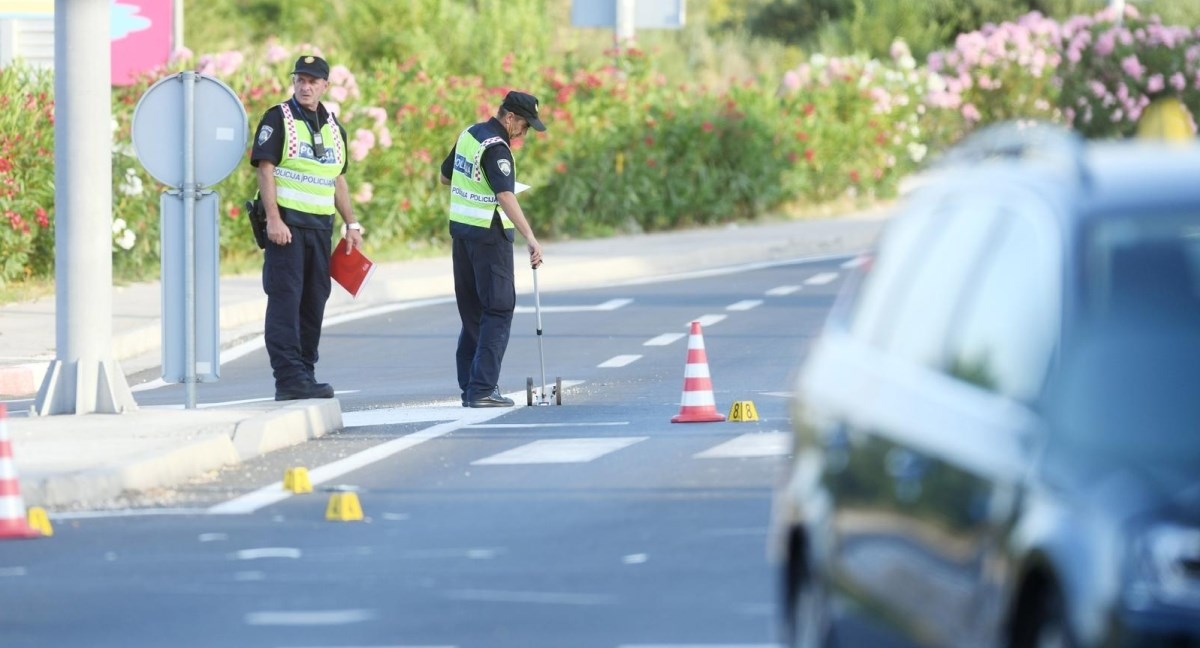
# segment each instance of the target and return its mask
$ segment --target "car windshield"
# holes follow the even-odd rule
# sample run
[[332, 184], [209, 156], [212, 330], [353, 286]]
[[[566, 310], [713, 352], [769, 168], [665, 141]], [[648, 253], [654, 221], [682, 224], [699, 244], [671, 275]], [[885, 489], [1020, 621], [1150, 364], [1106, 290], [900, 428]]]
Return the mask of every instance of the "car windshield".
[[1066, 349], [1051, 408], [1066, 439], [1098, 451], [1127, 454], [1179, 467], [1190, 466], [1200, 469], [1200, 327], [1200, 213], [1179, 218], [1105, 221], [1093, 231], [1084, 252], [1084, 307], [1081, 322]]
[[1112, 322], [1137, 326], [1183, 326], [1200, 330], [1200, 212], [1171, 217], [1103, 219], [1093, 228], [1084, 249], [1083, 263], [1085, 318], [1090, 324]]

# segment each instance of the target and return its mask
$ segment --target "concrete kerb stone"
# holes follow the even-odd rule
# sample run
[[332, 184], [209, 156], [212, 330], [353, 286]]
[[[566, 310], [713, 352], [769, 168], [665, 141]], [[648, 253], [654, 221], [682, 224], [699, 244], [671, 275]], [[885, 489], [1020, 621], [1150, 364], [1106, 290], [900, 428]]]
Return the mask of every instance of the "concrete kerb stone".
[[[120, 415], [90, 414], [86, 425], [88, 432], [81, 435], [79, 425], [66, 430], [57, 425], [60, 417], [11, 419], [18, 471], [24, 500], [30, 506], [85, 508], [114, 500], [127, 491], [139, 491], [176, 486], [207, 472], [217, 470], [275, 450], [320, 437], [342, 428], [341, 407], [336, 399], [299, 401], [282, 406], [257, 404], [218, 410], [174, 410], [144, 409]], [[88, 465], [88, 444], [115, 444], [104, 464]], [[21, 454], [21, 448], [30, 448], [38, 445], [37, 460]], [[187, 437], [180, 439], [179, 428], [188, 428]]]

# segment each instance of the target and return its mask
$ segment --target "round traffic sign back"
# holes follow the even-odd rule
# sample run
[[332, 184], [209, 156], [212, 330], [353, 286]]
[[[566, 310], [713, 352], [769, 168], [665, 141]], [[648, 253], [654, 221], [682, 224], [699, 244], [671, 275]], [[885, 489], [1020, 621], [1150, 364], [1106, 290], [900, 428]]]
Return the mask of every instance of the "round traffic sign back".
[[194, 81], [193, 103], [194, 117], [194, 181], [201, 186], [211, 186], [223, 179], [243, 160], [247, 139], [247, 118], [245, 110], [236, 93], [218, 79], [198, 73], [180, 73], [160, 80], [152, 85], [140, 99], [134, 111], [132, 130], [133, 146], [139, 161], [154, 178], [163, 184], [179, 189], [184, 185], [185, 153], [185, 98], [184, 85], [190, 76]]

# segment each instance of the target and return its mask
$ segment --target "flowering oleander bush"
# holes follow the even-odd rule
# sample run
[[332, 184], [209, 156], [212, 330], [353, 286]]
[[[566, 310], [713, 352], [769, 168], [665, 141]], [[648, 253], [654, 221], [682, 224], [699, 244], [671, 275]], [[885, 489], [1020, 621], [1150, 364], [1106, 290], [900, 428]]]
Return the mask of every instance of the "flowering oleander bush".
[[46, 73], [24, 68], [0, 69], [0, 287], [9, 281], [53, 275], [54, 243], [53, 212], [54, 190], [54, 167], [52, 78]]
[[958, 35], [954, 50], [931, 53], [927, 66], [934, 74], [928, 97], [930, 104], [938, 108], [958, 110], [968, 125], [1020, 118], [1059, 121], [1057, 73], [1060, 60], [1060, 24], [1033, 11], [1016, 21], [987, 26], [977, 31]]
[[1195, 115], [1200, 108], [1200, 29], [1165, 26], [1156, 17], [1142, 18], [1134, 7], [1128, 6], [1123, 21], [1118, 21], [1112, 11], [1105, 11], [1093, 16], [1079, 16], [1065, 23], [1063, 31], [1065, 62], [1059, 73], [1062, 83], [1062, 102], [1067, 123], [1089, 137], [1127, 136], [1135, 132], [1138, 120], [1152, 100], [1165, 97], [1176, 97]]
[[[446, 75], [447, 60], [438, 52], [333, 66], [325, 102], [346, 128], [352, 202], [375, 251], [445, 244], [447, 191], [438, 181], [440, 163], [465, 127], [492, 115], [508, 89], [519, 88], [539, 96], [549, 133], [532, 133], [515, 145], [519, 180], [534, 187], [520, 199], [536, 231], [543, 237], [578, 237], [659, 230], [756, 216], [783, 205], [891, 197], [902, 179], [932, 155], [978, 125], [1000, 119], [1035, 118], [1068, 123], [1092, 137], [1127, 136], [1147, 103], [1156, 96], [1178, 96], [1193, 112], [1200, 109], [1200, 32], [1164, 26], [1131, 11], [1120, 25], [1103, 12], [1058, 24], [1035, 13], [959, 37], [955, 49], [933, 54], [920, 66], [902, 41], [895, 41], [888, 59], [816, 56], [782, 76], [712, 88], [663, 76], [653, 54], [629, 47], [589, 62], [566, 56], [538, 64], [528, 54], [496, 57], [494, 76]], [[129, 279], [155, 276], [159, 263], [159, 185], [137, 162], [129, 133], [135, 104], [153, 82], [188, 68], [219, 78], [238, 94], [248, 114], [249, 138], [265, 110], [290, 96], [290, 65], [300, 53], [325, 54], [312, 44], [289, 45], [270, 39], [252, 48], [199, 55], [184, 50], [133, 86], [114, 89], [112, 166], [113, 196], [112, 244], [115, 276]], [[0, 74], [0, 281], [53, 276], [53, 79], [17, 64]], [[247, 162], [216, 186], [223, 259], [252, 262], [258, 255], [242, 204], [256, 192], [256, 174]], [[332, 51], [326, 56], [333, 62], [352, 61]], [[424, 10], [442, 10], [428, 0]]]

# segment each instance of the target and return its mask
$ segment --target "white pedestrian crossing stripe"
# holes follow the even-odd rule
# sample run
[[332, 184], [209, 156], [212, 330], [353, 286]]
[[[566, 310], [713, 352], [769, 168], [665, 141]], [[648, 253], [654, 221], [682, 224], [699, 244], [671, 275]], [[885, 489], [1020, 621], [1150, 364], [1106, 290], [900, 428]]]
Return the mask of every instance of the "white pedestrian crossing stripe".
[[538, 440], [473, 462], [473, 465], [503, 465], [526, 464], [567, 463], [585, 463], [650, 438], [643, 437], [611, 437]]
[[694, 455], [694, 458], [704, 459], [721, 458], [743, 458], [785, 456], [791, 452], [791, 441], [790, 436], [787, 432], [773, 431], [764, 433], [748, 433]]

